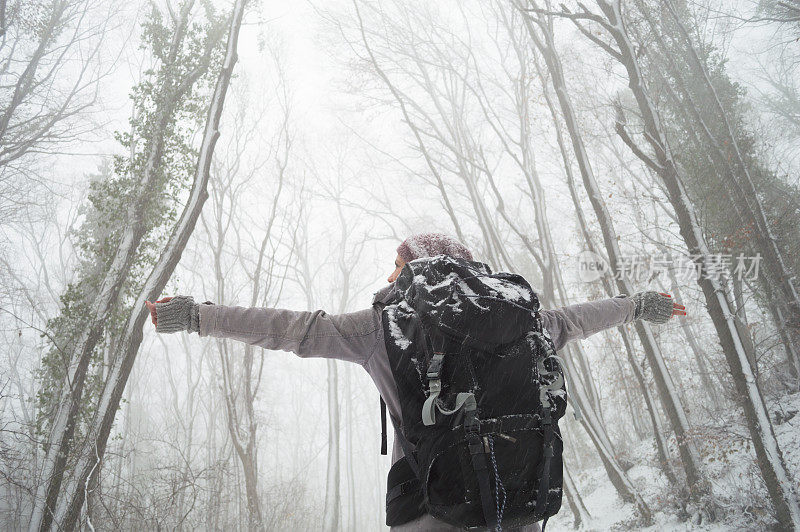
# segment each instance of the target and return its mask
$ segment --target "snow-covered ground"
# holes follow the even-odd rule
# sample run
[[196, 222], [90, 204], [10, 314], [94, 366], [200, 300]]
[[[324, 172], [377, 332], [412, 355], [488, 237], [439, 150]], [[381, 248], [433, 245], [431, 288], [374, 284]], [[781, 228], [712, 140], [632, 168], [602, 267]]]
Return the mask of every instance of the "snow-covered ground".
[[[598, 531], [617, 530], [673, 531], [696, 530], [708, 531], [753, 530], [771, 530], [775, 521], [769, 506], [765, 486], [761, 480], [754, 452], [747, 436], [747, 431], [740, 418], [731, 415], [724, 423], [718, 423], [711, 427], [698, 439], [707, 473], [712, 483], [712, 497], [717, 506], [717, 519], [712, 521], [701, 518], [698, 512], [683, 521], [680, 517], [682, 510], [675, 505], [675, 494], [669, 490], [664, 476], [658, 468], [645, 465], [636, 465], [627, 472], [654, 513], [653, 525], [643, 526], [634, 513], [634, 505], [622, 502], [601, 466], [574, 474], [591, 520], [581, 526], [581, 530]], [[776, 403], [772, 403], [769, 409], [786, 464], [796, 483], [800, 485], [800, 393], [795, 393]], [[546, 531], [574, 530], [573, 515], [565, 499], [560, 513], [548, 522]], [[654, 463], [655, 453], [650, 442], [644, 441], [634, 451], [642, 457], [647, 456], [650, 460], [641, 460], [640, 464]], [[724, 447], [717, 442], [728, 442]]]

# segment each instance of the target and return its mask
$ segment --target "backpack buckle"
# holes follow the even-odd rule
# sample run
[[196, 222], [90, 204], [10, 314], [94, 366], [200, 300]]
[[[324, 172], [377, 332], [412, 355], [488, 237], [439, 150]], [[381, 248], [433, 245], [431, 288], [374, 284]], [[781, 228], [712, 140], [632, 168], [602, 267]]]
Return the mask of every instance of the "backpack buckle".
[[441, 391], [441, 381], [437, 378], [431, 378], [430, 373], [428, 374], [429, 382], [429, 394], [423, 405], [422, 412], [422, 421], [425, 426], [429, 426], [435, 424], [435, 418], [436, 402]]
[[444, 353], [439, 352], [435, 352], [428, 366], [426, 374], [427, 380], [438, 379], [441, 373], [443, 365], [444, 357]]
[[426, 377], [428, 381], [429, 395], [423, 405], [422, 414], [422, 421], [425, 426], [429, 426], [435, 424], [435, 415], [436, 405], [441, 389], [441, 382], [440, 377], [443, 365], [444, 357], [444, 353], [439, 352], [435, 352], [428, 366], [426, 373]]
[[477, 434], [479, 431], [480, 423], [477, 417], [475, 409], [465, 409], [464, 428], [467, 434]]

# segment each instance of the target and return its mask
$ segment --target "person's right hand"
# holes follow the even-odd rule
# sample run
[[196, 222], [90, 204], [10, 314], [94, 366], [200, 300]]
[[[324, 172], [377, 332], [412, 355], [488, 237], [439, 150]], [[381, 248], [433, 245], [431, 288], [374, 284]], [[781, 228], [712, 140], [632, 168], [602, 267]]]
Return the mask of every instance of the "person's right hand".
[[162, 303], [170, 301], [173, 297], [167, 297], [157, 301], [154, 303], [149, 301], [145, 301], [145, 303], [150, 312], [151, 316], [151, 322], [157, 326], [157, 314], [156, 307], [155, 303]]
[[635, 319], [641, 319], [656, 324], [661, 324], [666, 322], [673, 316], [686, 316], [685, 306], [674, 303], [669, 294], [652, 291], [645, 291], [643, 292], [638, 292], [629, 297], [635, 301], [635, 308], [634, 315]]
[[[687, 315], [685, 306], [677, 303], [673, 303], [672, 314], [670, 317], [675, 316], [685, 316]], [[672, 297], [669, 293], [658, 293], [661, 295], [670, 298]]]

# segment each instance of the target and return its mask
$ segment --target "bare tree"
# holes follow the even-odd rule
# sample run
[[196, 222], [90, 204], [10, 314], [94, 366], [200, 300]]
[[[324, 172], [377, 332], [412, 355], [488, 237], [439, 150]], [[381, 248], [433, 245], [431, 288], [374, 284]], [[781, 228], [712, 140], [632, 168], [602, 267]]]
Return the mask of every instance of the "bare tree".
[[[214, 147], [219, 134], [218, 127], [226, 93], [236, 58], [236, 45], [245, 2], [238, 0], [231, 15], [225, 56], [210, 105], [193, 187], [189, 200], [164, 250], [136, 298], [135, 310], [124, 327], [125, 335], [119, 342], [95, 416], [87, 430], [88, 438], [76, 449], [78, 458], [73, 475], [66, 486], [62, 486], [65, 462], [71, 450], [76, 419], [80, 406], [82, 389], [90, 356], [102, 335], [104, 322], [118, 296], [144, 232], [143, 218], [153, 180], [157, 178], [164, 139], [158, 137], [164, 130], [174, 111], [175, 98], [180, 98], [206, 70], [201, 67], [167, 89], [171, 94], [156, 115], [156, 138], [150, 139], [152, 143], [142, 175], [127, 213], [129, 222], [109, 268], [89, 309], [85, 329], [77, 333], [78, 341], [72, 346], [58, 409], [52, 421], [49, 443], [29, 527], [30, 530], [48, 530], [54, 522], [67, 528], [74, 526], [84, 501], [86, 483], [101, 459], [120, 399], [142, 338], [142, 327], [148, 315], [143, 302], [158, 295], [169, 278], [193, 229], [207, 194], [206, 185]], [[189, 21], [189, 12], [193, 3], [187, 3], [175, 18], [176, 27], [168, 57], [175, 60]], [[218, 41], [211, 38], [206, 53], [210, 56]]]
[[[627, 31], [620, 3], [616, 1], [596, 0], [602, 14], [593, 13], [582, 7], [576, 13], [562, 12], [558, 15], [580, 21], [588, 21], [599, 25], [611, 38], [616, 47], [604, 43], [602, 47], [624, 67], [644, 126], [644, 137], [652, 152], [652, 156], [644, 152], [627, 133], [624, 117], [620, 116], [616, 126], [618, 134], [631, 150], [655, 172], [664, 183], [679, 224], [680, 232], [691, 255], [703, 272], [706, 266], [705, 260], [710, 254], [708, 245], [697, 220], [694, 206], [687, 195], [680, 170], [674, 159], [659, 116], [645, 85], [635, 47]], [[746, 350], [753, 345], [742, 336], [743, 328], [725, 291], [713, 275], [700, 275], [697, 281], [704, 293], [707, 305], [742, 403], [750, 434], [753, 440], [758, 462], [780, 524], [787, 529], [800, 527], [800, 507], [790, 475], [786, 468], [778, 442], [750, 361], [752, 357]]]
[[[255, 162], [246, 162], [244, 153], [257, 136], [256, 129], [268, 116], [263, 112], [253, 112], [249, 95], [239, 91], [239, 99], [233, 127], [234, 131], [223, 161], [215, 165], [211, 181], [212, 223], [208, 223], [204, 215], [201, 220], [211, 243], [215, 277], [215, 299], [224, 305], [231, 298], [229, 286], [231, 266], [224, 264], [226, 255], [237, 256], [240, 269], [246, 273], [250, 295], [249, 306], [274, 306], [281, 294], [285, 277], [281, 271], [284, 267], [279, 263], [279, 248], [288, 246], [286, 253], [291, 255], [294, 241], [283, 242], [285, 234], [292, 234], [279, 208], [285, 184], [287, 168], [292, 142], [290, 127], [290, 111], [282, 68], [278, 68], [276, 102], [282, 113], [277, 133], [272, 139], [259, 141], [262, 151]], [[248, 530], [264, 530], [262, 499], [258, 485], [258, 421], [255, 403], [262, 383], [264, 353], [248, 345], [243, 347], [243, 354], [227, 340], [221, 339], [217, 342], [223, 385], [227, 425], [232, 444], [241, 464], [245, 484]], [[274, 182], [271, 205], [266, 220], [243, 220], [239, 207], [243, 193], [253, 188], [255, 177], [267, 171]], [[255, 256], [246, 258], [242, 235], [248, 233], [246, 227], [264, 227], [263, 238], [250, 244]]]
[[[777, 59], [768, 62], [759, 59], [759, 78], [767, 83], [771, 90], [767, 91], [756, 88], [760, 93], [758, 101], [762, 104], [766, 111], [778, 118], [784, 127], [783, 134], [790, 132], [792, 138], [797, 139], [800, 135], [800, 86], [796, 78], [796, 62], [784, 54], [780, 54]], [[791, 157], [793, 153], [787, 152], [786, 156]]]
[[759, 0], [757, 4], [757, 13], [753, 20], [760, 21], [774, 22], [786, 26], [796, 33], [800, 30], [800, 3], [796, 0]]
[[56, 147], [85, 136], [92, 126], [86, 116], [95, 106], [101, 79], [110, 72], [116, 60], [102, 57], [108, 49], [108, 32], [115, 19], [113, 2], [98, 3], [87, 0], [51, 0], [33, 3], [21, 0], [13, 0], [7, 4], [4, 0], [0, 17], [0, 112], [0, 224], [7, 223], [20, 206], [34, 201], [31, 194], [38, 179], [35, 160], [25, 155], [34, 154], [39, 158]]
[[[592, 167], [579, 127], [563, 74], [563, 68], [554, 47], [552, 32], [552, 20], [540, 15], [527, 15], [525, 21], [529, 35], [545, 60], [571, 141], [585, 187], [602, 230], [604, 244], [612, 271], [620, 271], [621, 254], [614, 225], [596, 181]], [[708, 483], [704, 476], [698, 451], [691, 437], [691, 432], [685, 411], [663, 358], [661, 351], [652, 334], [649, 325], [637, 321], [635, 327], [654, 375], [661, 401], [671, 421], [679, 443], [679, 448], [688, 485], [698, 496], [707, 493], [709, 489]], [[629, 279], [621, 275], [615, 279], [621, 293], [634, 293]], [[659, 444], [662, 462], [666, 461], [666, 446]], [[517, 2], [518, 9], [527, 14], [527, 8]]]
[[[648, 24], [649, 34], [655, 45], [643, 47], [645, 57], [652, 66], [648, 69], [669, 97], [667, 101], [680, 123], [681, 130], [688, 131], [696, 150], [705, 155], [716, 172], [701, 175], [704, 180], [693, 179], [689, 168], [685, 169], [687, 186], [695, 196], [712, 188], [721, 192], [727, 200], [717, 212], [704, 208], [705, 218], [712, 222], [732, 225], [731, 236], [720, 243], [738, 251], [758, 252], [763, 256], [764, 274], [758, 280], [764, 291], [775, 294], [770, 298], [779, 310], [775, 325], [784, 344], [789, 369], [795, 378], [800, 376], [800, 307], [794, 279], [798, 265], [791, 259], [793, 248], [787, 245], [798, 238], [797, 233], [787, 228], [781, 238], [777, 237], [776, 224], [780, 218], [791, 215], [793, 209], [783, 209], [779, 212], [770, 204], [779, 203], [782, 197], [792, 192], [789, 187], [771, 182], [752, 148], [752, 141], [739, 125], [742, 121], [739, 101], [725, 71], [710, 64], [708, 45], [696, 42], [687, 29], [684, 20], [690, 16], [686, 10], [666, 1], [661, 8], [664, 15], [657, 22], [651, 14], [651, 6], [637, 0], [638, 9]], [[738, 238], [736, 233], [747, 227], [747, 239]], [[684, 143], [682, 151], [690, 155], [691, 149]], [[775, 187], [785, 190], [776, 194]]]

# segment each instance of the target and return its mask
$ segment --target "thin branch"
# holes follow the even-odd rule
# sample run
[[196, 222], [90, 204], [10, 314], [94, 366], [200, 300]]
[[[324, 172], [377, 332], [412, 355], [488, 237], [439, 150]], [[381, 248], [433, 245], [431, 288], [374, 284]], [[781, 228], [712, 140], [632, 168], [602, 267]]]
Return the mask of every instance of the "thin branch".
[[641, 150], [630, 137], [625, 129], [624, 125], [620, 122], [616, 122], [615, 127], [615, 131], [622, 140], [634, 153], [638, 157], [654, 171], [660, 174], [664, 171], [664, 168], [654, 161], [641, 151]]

